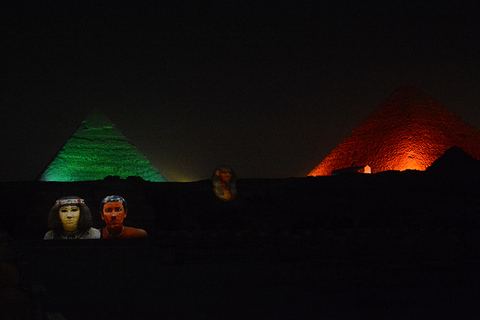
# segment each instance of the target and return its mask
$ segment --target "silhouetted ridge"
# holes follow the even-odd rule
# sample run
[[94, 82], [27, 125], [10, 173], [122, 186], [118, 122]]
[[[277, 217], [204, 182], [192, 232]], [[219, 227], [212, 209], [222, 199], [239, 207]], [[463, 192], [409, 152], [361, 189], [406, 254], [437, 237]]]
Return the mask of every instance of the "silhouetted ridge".
[[427, 172], [434, 173], [449, 173], [460, 174], [464, 173], [469, 174], [475, 173], [476, 174], [480, 174], [480, 161], [475, 159], [470, 155], [458, 147], [455, 146], [450, 148], [439, 158], [433, 162], [431, 166], [427, 168]]

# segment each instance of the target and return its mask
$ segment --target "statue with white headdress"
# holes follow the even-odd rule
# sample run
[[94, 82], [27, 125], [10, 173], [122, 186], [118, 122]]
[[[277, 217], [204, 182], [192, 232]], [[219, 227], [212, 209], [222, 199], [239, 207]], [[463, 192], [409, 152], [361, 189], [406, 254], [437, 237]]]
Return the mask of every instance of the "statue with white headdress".
[[67, 196], [59, 198], [51, 209], [48, 218], [48, 226], [51, 230], [46, 233], [43, 240], [60, 239], [68, 240], [81, 239], [100, 239], [100, 231], [92, 227], [92, 218], [90, 210], [82, 198], [75, 196]]

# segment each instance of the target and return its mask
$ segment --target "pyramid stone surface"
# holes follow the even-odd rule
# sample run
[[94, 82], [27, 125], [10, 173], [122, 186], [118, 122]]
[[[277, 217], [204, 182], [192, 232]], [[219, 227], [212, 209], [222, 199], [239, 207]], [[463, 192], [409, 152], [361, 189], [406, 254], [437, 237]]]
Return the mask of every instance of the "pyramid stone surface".
[[93, 111], [82, 123], [42, 174], [40, 178], [41, 181], [84, 181], [101, 180], [108, 176], [117, 176], [124, 179], [130, 176], [139, 177], [147, 181], [158, 182], [167, 181], [149, 161], [126, 138], [122, 133], [118, 131], [110, 120], [98, 111]]
[[330, 175], [332, 171], [344, 168], [369, 165], [373, 173], [391, 170], [425, 170], [448, 149], [454, 146], [459, 147], [474, 158], [480, 160], [480, 130], [464, 121], [458, 116], [442, 106], [436, 101], [413, 86], [402, 86], [388, 98], [356, 129], [315, 168], [308, 176], [321, 176]]

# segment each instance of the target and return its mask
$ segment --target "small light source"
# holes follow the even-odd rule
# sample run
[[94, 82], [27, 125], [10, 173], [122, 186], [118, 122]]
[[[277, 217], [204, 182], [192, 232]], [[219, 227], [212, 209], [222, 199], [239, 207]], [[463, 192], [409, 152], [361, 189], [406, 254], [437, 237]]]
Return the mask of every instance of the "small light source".
[[371, 167], [368, 165], [364, 165], [366, 166], [359, 166], [344, 168], [333, 171], [331, 175], [333, 176], [338, 175], [351, 174], [355, 173], [371, 174]]

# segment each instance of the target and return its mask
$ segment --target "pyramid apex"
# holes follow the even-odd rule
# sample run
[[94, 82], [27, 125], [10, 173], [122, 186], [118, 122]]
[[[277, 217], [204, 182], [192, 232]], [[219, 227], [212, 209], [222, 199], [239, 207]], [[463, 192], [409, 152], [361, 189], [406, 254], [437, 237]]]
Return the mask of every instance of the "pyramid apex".
[[425, 99], [428, 99], [435, 100], [417, 87], [411, 84], [404, 84], [399, 87], [392, 93], [390, 97], [399, 96], [406, 96]]
[[82, 125], [84, 125], [89, 128], [95, 128], [100, 129], [106, 127], [115, 127], [115, 124], [99, 109], [93, 109], [86, 117], [82, 122]]
[[84, 138], [88, 139], [95, 138], [101, 138], [101, 137], [110, 139], [114, 138], [119, 139], [124, 139], [123, 134], [116, 129], [114, 123], [99, 109], [93, 109], [86, 117], [82, 122], [74, 134], [75, 137], [80, 138]]

